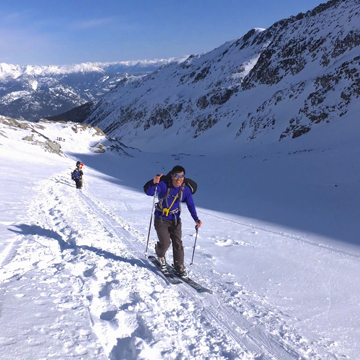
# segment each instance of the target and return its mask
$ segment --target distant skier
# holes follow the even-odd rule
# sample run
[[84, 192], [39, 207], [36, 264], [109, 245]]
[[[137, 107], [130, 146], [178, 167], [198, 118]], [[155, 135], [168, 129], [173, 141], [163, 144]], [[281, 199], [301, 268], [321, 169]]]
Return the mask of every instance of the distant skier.
[[71, 174], [72, 180], [74, 180], [76, 185], [77, 190], [78, 189], [82, 189], [83, 183], [83, 164], [79, 161], [78, 160], [76, 164], [76, 168]]
[[159, 200], [155, 207], [155, 218], [154, 223], [158, 238], [158, 241], [155, 247], [156, 254], [162, 267], [166, 268], [166, 262], [165, 255], [172, 241], [174, 265], [176, 272], [181, 276], [187, 276], [186, 269], [184, 263], [184, 250], [182, 240], [182, 228], [180, 215], [181, 209], [181, 202], [185, 202], [192, 217], [196, 223], [198, 229], [202, 224], [198, 217], [192, 195], [192, 191], [191, 184], [187, 184], [187, 179], [185, 179], [185, 169], [181, 166], [175, 166], [167, 176], [157, 175], [144, 186], [145, 193], [149, 196], [153, 196], [155, 192], [155, 187], [158, 183], [157, 190]]

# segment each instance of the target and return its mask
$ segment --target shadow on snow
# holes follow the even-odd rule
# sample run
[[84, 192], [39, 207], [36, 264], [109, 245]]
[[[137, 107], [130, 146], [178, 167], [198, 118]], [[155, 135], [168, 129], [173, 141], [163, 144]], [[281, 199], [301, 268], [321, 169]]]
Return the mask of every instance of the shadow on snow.
[[[8, 230], [21, 235], [25, 236], [32, 235], [36, 235], [40, 237], [56, 240], [59, 245], [61, 253], [66, 250], [73, 250], [73, 254], [77, 255], [83, 250], [89, 251], [108, 260], [112, 260], [127, 263], [133, 266], [146, 268], [156, 273], [156, 270], [148, 263], [140, 259], [130, 258], [126, 258], [101, 249], [93, 246], [83, 245], [77, 245], [71, 238], [69, 242], [63, 240], [62, 235], [52, 230], [46, 229], [36, 225], [19, 224], [12, 226], [18, 228], [18, 230], [10, 228]], [[85, 270], [84, 276], [88, 277], [92, 275], [93, 269]]]
[[[187, 176], [198, 182], [198, 190], [194, 197], [197, 207], [223, 213], [225, 218], [230, 214], [247, 218], [244, 222], [253, 225], [259, 220], [266, 225], [278, 225], [289, 229], [290, 234], [294, 229], [306, 234], [315, 234], [354, 245], [360, 245], [358, 234], [360, 230], [360, 222], [355, 219], [360, 210], [360, 203], [354, 199], [360, 197], [359, 181], [352, 183], [348, 181], [349, 174], [340, 169], [344, 162], [341, 154], [334, 160], [332, 152], [320, 151], [289, 154], [285, 150], [282, 154], [274, 153], [268, 155], [260, 154], [247, 157], [231, 154], [217, 158], [198, 155], [138, 153], [132, 157], [111, 153], [88, 155], [73, 153], [69, 155], [81, 160], [85, 165], [85, 179], [86, 177], [86, 166], [100, 172], [103, 180], [138, 191], [140, 197], [145, 197], [142, 186], [157, 173], [166, 174], [175, 165], [184, 165]], [[338, 174], [339, 183], [332, 182], [335, 178]]]

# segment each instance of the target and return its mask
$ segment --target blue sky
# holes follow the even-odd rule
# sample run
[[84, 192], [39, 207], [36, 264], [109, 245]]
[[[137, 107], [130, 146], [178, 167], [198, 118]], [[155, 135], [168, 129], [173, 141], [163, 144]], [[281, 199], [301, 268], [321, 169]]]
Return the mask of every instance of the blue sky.
[[320, 4], [319, 0], [187, 0], [1, 0], [0, 9], [0, 62], [23, 65], [57, 65], [87, 62], [110, 62], [131, 60], [160, 59], [207, 52], [230, 40], [240, 37], [254, 27], [267, 28], [280, 19], [309, 10]]

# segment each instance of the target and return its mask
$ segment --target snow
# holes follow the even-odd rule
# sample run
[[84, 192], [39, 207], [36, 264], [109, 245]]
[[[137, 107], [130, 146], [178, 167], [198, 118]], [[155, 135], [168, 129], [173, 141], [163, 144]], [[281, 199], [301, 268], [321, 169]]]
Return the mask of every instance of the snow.
[[[59, 140], [66, 157], [51, 153], [22, 139], [32, 133], [31, 129], [11, 127], [0, 122], [0, 262], [0, 318], [0, 348], [3, 359], [341, 359], [357, 359], [360, 349], [358, 319], [360, 315], [360, 284], [353, 278], [360, 271], [359, 222], [360, 171], [357, 165], [360, 151], [356, 136], [347, 128], [328, 127], [328, 137], [314, 131], [305, 137], [262, 147], [254, 146], [227, 153], [179, 154], [173, 146], [168, 152], [150, 153], [126, 148], [131, 157], [115, 150], [96, 155], [93, 146], [100, 141], [106, 146], [108, 141], [92, 129], [69, 123], [39, 123], [36, 130], [53, 141]], [[203, 225], [199, 231], [193, 266], [190, 266], [195, 237], [194, 223], [185, 206], [182, 213], [185, 262], [191, 277], [213, 290], [213, 294], [198, 294], [186, 284], [169, 285], [144, 257], [153, 198], [143, 194], [142, 185], [157, 173], [167, 173], [176, 163], [185, 166], [188, 176], [199, 183], [194, 199]], [[78, 158], [85, 164], [84, 190], [76, 190], [69, 176]], [[151, 228], [149, 254], [153, 251], [157, 236]], [[171, 263], [171, 249], [167, 259]]]
[[114, 62], [104, 62], [106, 63], [96, 62], [92, 63], [90, 62], [78, 64], [58, 65], [44, 65], [40, 66], [30, 65], [23, 66], [4, 63], [0, 63], [0, 79], [4, 80], [9, 77], [15, 79], [23, 75], [32, 76], [44, 76], [59, 75], [77, 73], [98, 72], [102, 73], [106, 68], [117, 67], [125, 69], [134, 67], [145, 68], [148, 66], [159, 66], [173, 62], [180, 63], [186, 59], [186, 57], [181, 57], [179, 58], [145, 60], [124, 61]]
[[17, 100], [30, 94], [30, 92], [28, 91], [23, 90], [21, 91], [15, 91], [5, 95], [1, 97], [1, 99], [2, 103], [7, 104]]
[[29, 86], [33, 89], [32, 90], [36, 91], [38, 87], [38, 80], [37, 82], [34, 78], [34, 80], [30, 80], [29, 82]]

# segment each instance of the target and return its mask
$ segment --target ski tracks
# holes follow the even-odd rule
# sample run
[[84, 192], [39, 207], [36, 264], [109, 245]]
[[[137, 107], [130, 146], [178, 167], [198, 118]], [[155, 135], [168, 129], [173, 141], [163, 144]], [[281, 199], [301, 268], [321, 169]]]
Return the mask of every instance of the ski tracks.
[[55, 181], [45, 182], [39, 189], [39, 197], [32, 207], [32, 218], [37, 219], [37, 227], [45, 233], [51, 233], [52, 237], [37, 243], [51, 253], [53, 264], [62, 273], [70, 274], [76, 296], [73, 302], [81, 302], [88, 310], [89, 321], [102, 346], [107, 357], [111, 359], [235, 359], [254, 359], [258, 356], [230, 339], [223, 331], [205, 316], [202, 302], [185, 285], [177, 288], [169, 286], [136, 248], [136, 237], [145, 236], [121, 220], [114, 221], [101, 204], [91, 199], [87, 194], [61, 183], [60, 178]]
[[145, 247], [146, 235], [107, 210], [105, 206], [85, 192], [77, 191], [61, 174], [51, 180], [44, 181], [39, 188], [39, 197], [31, 209], [31, 216], [36, 220], [37, 245], [48, 254], [45, 266], [57, 269], [53, 276], [70, 276], [74, 291], [68, 297], [57, 299], [60, 303], [85, 307], [92, 327], [108, 359], [238, 359], [320, 359], [321, 357], [304, 342], [276, 311], [267, 309], [261, 301], [237, 284], [227, 284], [220, 279], [213, 285], [214, 295], [199, 295], [185, 284], [172, 286], [159, 276], [153, 266], [148, 263], [139, 247]]
[[[227, 282], [219, 275], [217, 281], [206, 285], [214, 290], [214, 295], [199, 294], [184, 284], [177, 287], [178, 291], [186, 299], [190, 299], [200, 311], [197, 315], [206, 322], [226, 335], [233, 344], [232, 352], [226, 349], [224, 353], [226, 359], [303, 359], [324, 359], [324, 354], [318, 354], [308, 341], [299, 334], [295, 327], [287, 323], [284, 319], [288, 316], [271, 307], [267, 302], [256, 294], [249, 292], [237, 283]], [[105, 206], [82, 193], [81, 196], [88, 205], [106, 224], [107, 228], [117, 231], [114, 224], [127, 232], [127, 237], [120, 233], [118, 235], [131, 251], [133, 255], [140, 259], [143, 257], [143, 252], [138, 250], [137, 244], [143, 251], [146, 241], [146, 234], [140, 232], [127, 222], [107, 210]], [[334, 355], [326, 354], [326, 358], [333, 359]], [[207, 282], [203, 277], [202, 282]], [[211, 278], [217, 278], [213, 274]]]

